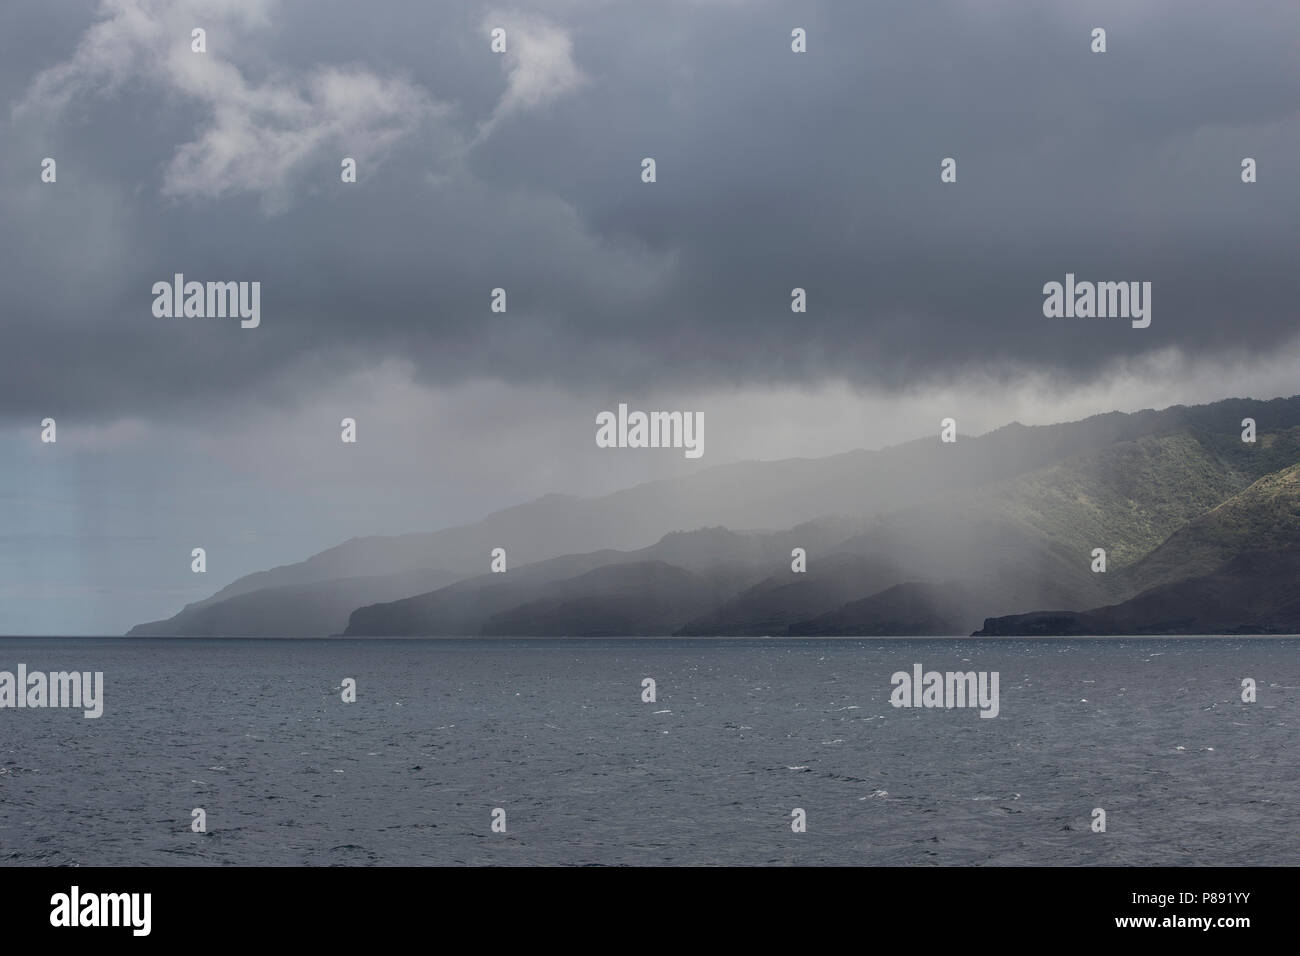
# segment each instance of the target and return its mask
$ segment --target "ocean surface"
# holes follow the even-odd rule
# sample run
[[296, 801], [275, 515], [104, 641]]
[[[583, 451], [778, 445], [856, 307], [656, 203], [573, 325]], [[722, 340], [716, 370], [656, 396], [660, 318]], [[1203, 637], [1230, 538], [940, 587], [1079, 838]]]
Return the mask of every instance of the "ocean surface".
[[[1096, 865], [1300, 864], [1300, 641], [1295, 639], [811, 640], [149, 640], [0, 638], [0, 669], [103, 671], [104, 716], [87, 720], [79, 710], [0, 708], [0, 861], [10, 865], [362, 865], [423, 864]], [[997, 671], [999, 716], [980, 719], [978, 709], [893, 708], [890, 677], [919, 663], [927, 670]], [[1257, 702], [1241, 702], [1242, 678], [1257, 682]], [[190, 830], [195, 807], [206, 811], [206, 834]], [[807, 832], [792, 832], [792, 809], [806, 811]], [[1093, 808], [1106, 811], [1106, 833], [1091, 831]], [[356, 703], [341, 701], [344, 678], [356, 680]], [[493, 808], [505, 810], [506, 833], [492, 832]], [[642, 680], [655, 680], [657, 701], [642, 702]]]

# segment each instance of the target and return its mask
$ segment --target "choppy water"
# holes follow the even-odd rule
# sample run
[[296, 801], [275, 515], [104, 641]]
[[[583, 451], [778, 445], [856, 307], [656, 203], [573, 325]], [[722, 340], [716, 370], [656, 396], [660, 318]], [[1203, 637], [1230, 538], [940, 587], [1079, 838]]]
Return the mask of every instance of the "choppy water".
[[[98, 721], [65, 710], [0, 710], [0, 861], [9, 864], [1293, 864], [1300, 863], [1300, 641], [1232, 639], [1066, 640], [219, 641], [0, 639], [0, 670], [103, 670], [106, 708]], [[936, 670], [999, 671], [1000, 715], [982, 720], [976, 710], [891, 708], [890, 675], [917, 662]], [[357, 703], [344, 704], [337, 688], [347, 676], [357, 680]], [[1242, 677], [1258, 681], [1258, 702], [1240, 702]], [[191, 833], [191, 809], [206, 810], [208, 833]], [[1107, 810], [1107, 833], [1090, 832], [1093, 807]], [[657, 681], [657, 703], [641, 702], [642, 678]], [[507, 833], [490, 832], [494, 807], [506, 809]], [[794, 807], [807, 810], [807, 833], [790, 831]]]

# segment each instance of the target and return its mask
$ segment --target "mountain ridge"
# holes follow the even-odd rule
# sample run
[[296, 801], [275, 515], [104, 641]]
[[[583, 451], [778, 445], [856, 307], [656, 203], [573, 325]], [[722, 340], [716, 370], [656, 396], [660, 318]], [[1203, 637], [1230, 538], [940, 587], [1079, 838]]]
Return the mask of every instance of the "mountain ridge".
[[[850, 581], [834, 593], [847, 603], [867, 600], [887, 587], [948, 581], [961, 588], [988, 587], [956, 560], [963, 546], [997, 551], [1001, 539], [1027, 541], [1053, 574], [1042, 573], [1011, 555], [997, 561], [1024, 580], [985, 608], [1006, 612], [1008, 602], [1058, 596], [1073, 611], [1132, 596], [1123, 589], [1141, 583], [1122, 574], [1203, 507], [1219, 502], [1262, 467], [1300, 458], [1300, 395], [1281, 400], [1228, 399], [1208, 405], [1103, 413], [1074, 422], [1028, 426], [1015, 422], [948, 446], [928, 437], [874, 451], [852, 450], [830, 456], [721, 464], [684, 477], [648, 482], [592, 499], [552, 493], [499, 511], [474, 524], [406, 535], [353, 538], [301, 561], [244, 576], [166, 620], [136, 626], [131, 634], [209, 634], [220, 620], [238, 634], [265, 633], [303, 600], [303, 587], [350, 580], [347, 614], [338, 602], [310, 621], [323, 634], [373, 632], [373, 610], [354, 620], [358, 611], [432, 593], [423, 591], [393, 597], [419, 571], [437, 568], [451, 579], [433, 592], [482, 578], [492, 547], [506, 548], [512, 582], [526, 568], [562, 557], [577, 574], [652, 548], [669, 565], [695, 559], [667, 555], [667, 536], [712, 527], [785, 528], [741, 533], [742, 537], [791, 535], [799, 526], [836, 521], [863, 537], [861, 557], [883, 563], [885, 547], [904, 557], [894, 578], [880, 573], [881, 589], [855, 595]], [[719, 606], [770, 577], [777, 588], [790, 560], [788, 548], [760, 575], [742, 561], [728, 573], [739, 589]], [[1083, 545], [1108, 545], [1113, 575], [1098, 581], [1071, 571]], [[848, 533], [835, 543], [819, 537], [806, 580], [789, 592], [795, 604], [808, 594], [829, 553], [853, 549]], [[1258, 420], [1261, 440], [1252, 449], [1239, 440], [1242, 417]], [[1147, 492], [1164, 481], [1178, 481], [1188, 492], [1182, 499]], [[793, 606], [767, 622], [788, 627], [804, 622]], [[760, 614], [752, 622], [734, 621], [738, 634], [765, 628]], [[827, 616], [839, 607], [816, 608], [808, 598], [809, 618]], [[869, 536], [893, 525], [893, 544]], [[472, 614], [459, 620], [481, 627], [485, 621]], [[696, 634], [701, 622], [681, 624]], [[359, 566], [370, 574], [346, 574]]]

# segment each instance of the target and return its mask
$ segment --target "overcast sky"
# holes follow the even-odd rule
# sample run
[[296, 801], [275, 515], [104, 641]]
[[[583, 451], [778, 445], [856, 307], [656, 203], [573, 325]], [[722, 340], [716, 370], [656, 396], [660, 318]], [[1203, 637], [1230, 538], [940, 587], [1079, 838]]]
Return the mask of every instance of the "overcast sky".
[[[1291, 0], [1098, 2], [773, 2], [734, 0], [347, 3], [256, 0], [66, 2], [0, 5], [0, 284], [0, 632], [105, 633], [165, 615], [250, 571], [299, 559], [353, 535], [433, 530], [553, 491], [590, 494], [734, 460], [828, 454], [936, 433], [940, 416], [957, 416], [962, 433], [1241, 395], [1263, 398], [1296, 393], [1300, 288], [1300, 7]], [[705, 456], [694, 462], [671, 450], [613, 454], [594, 447], [595, 413], [618, 405], [705, 413]], [[1152, 322], [1044, 318], [1042, 286], [1070, 272], [1082, 280], [1152, 282]], [[151, 287], [179, 272], [189, 280], [261, 282], [261, 327], [218, 318], [155, 318]], [[209, 574], [190, 574], [189, 550], [207, 547]], [[339, 442], [341, 417], [358, 419], [358, 444]], [[58, 444], [39, 442], [42, 418], [58, 420]], [[1258, 160], [1258, 183], [1241, 183], [1242, 157]], [[957, 183], [938, 181], [942, 158], [957, 159]], [[358, 160], [358, 182], [340, 182], [342, 157]], [[808, 313], [790, 312], [793, 287], [807, 289]], [[1107, 53], [1090, 52], [1092, 28], [1107, 29]], [[489, 32], [505, 27], [508, 52], [492, 53]], [[806, 29], [808, 53], [791, 52], [792, 28]], [[57, 160], [57, 183], [40, 182], [43, 158]], [[657, 183], [641, 182], [642, 158], [657, 160]], [[495, 287], [507, 290], [508, 312], [489, 311]], [[206, 29], [207, 53], [191, 52], [192, 28]]]

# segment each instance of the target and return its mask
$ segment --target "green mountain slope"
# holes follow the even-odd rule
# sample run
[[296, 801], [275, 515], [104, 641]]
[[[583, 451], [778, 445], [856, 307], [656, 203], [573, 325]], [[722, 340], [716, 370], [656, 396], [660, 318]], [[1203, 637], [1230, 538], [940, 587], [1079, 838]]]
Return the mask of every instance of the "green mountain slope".
[[1300, 465], [1294, 465], [1257, 480], [1242, 492], [1188, 523], [1123, 575], [1128, 590], [1140, 591], [1128, 600], [1082, 612], [1040, 611], [990, 618], [978, 633], [985, 636], [1058, 633], [1063, 634], [1300, 633]]

